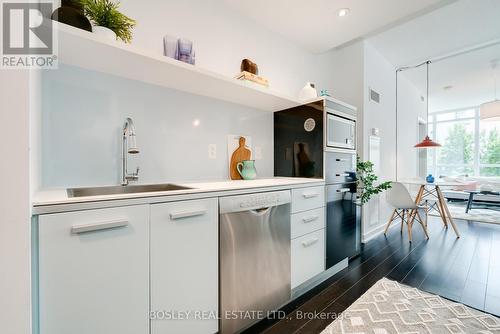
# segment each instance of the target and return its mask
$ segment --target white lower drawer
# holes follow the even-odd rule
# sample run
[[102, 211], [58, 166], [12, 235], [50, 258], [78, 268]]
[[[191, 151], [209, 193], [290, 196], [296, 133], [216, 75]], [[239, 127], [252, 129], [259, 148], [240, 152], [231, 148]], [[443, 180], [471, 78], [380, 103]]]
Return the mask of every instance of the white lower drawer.
[[292, 199], [291, 212], [294, 213], [313, 209], [325, 206], [325, 186], [318, 186], [316, 187], [312, 187], [292, 189]]
[[325, 207], [319, 208], [302, 212], [291, 215], [291, 239], [293, 239], [315, 231], [320, 229], [325, 228]]
[[325, 229], [319, 230], [294, 239], [291, 242], [291, 286], [294, 288], [318, 274], [324, 271], [325, 265]]

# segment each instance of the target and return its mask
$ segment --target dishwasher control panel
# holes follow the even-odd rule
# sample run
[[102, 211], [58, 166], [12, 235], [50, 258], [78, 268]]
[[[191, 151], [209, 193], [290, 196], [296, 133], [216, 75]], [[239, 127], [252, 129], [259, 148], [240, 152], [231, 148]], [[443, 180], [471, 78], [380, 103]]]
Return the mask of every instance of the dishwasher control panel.
[[220, 214], [224, 213], [244, 211], [253, 210], [271, 207], [289, 203], [291, 202], [291, 194], [289, 190], [283, 191], [267, 192], [245, 195], [222, 197], [219, 202], [220, 206]]

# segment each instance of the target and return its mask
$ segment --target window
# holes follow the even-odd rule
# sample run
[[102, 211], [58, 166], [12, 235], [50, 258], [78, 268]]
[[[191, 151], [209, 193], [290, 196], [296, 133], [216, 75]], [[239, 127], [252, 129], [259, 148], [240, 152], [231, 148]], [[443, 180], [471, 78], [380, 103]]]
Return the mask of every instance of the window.
[[433, 113], [429, 115], [429, 135], [443, 146], [440, 148], [427, 150], [427, 159], [428, 173], [439, 176], [457, 176], [461, 175], [478, 176], [489, 176], [500, 177], [500, 121], [480, 121], [478, 108], [469, 108], [461, 110]]

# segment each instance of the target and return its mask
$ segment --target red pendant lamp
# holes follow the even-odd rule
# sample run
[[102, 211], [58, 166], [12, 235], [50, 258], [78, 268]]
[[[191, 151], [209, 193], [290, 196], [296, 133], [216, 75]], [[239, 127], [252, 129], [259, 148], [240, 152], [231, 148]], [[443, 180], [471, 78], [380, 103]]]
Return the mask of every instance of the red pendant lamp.
[[427, 73], [426, 74], [427, 78], [426, 85], [427, 96], [426, 98], [427, 108], [426, 106], [427, 112], [427, 121], [426, 125], [427, 133], [426, 137], [420, 142], [413, 147], [418, 148], [426, 148], [439, 147], [442, 145], [430, 139], [430, 138], [428, 134], [428, 130], [429, 108], [429, 67], [430, 61], [426, 61], [426, 69]]

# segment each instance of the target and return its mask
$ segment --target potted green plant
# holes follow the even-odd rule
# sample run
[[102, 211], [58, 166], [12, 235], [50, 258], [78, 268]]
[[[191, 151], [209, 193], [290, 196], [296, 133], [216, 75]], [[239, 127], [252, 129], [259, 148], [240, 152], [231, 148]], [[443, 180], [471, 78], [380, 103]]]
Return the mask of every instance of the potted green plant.
[[118, 11], [120, 3], [109, 0], [80, 0], [85, 14], [94, 25], [92, 29], [94, 33], [114, 39], [120, 39], [126, 43], [130, 43], [132, 39], [132, 28], [136, 25], [136, 21], [130, 18]]
[[358, 193], [361, 206], [362, 205], [368, 202], [372, 196], [380, 193], [392, 187], [390, 182], [384, 182], [377, 184], [378, 177], [374, 174], [373, 169], [373, 163], [370, 161], [363, 161], [357, 156], [357, 164], [356, 168], [357, 172], [357, 179]]

